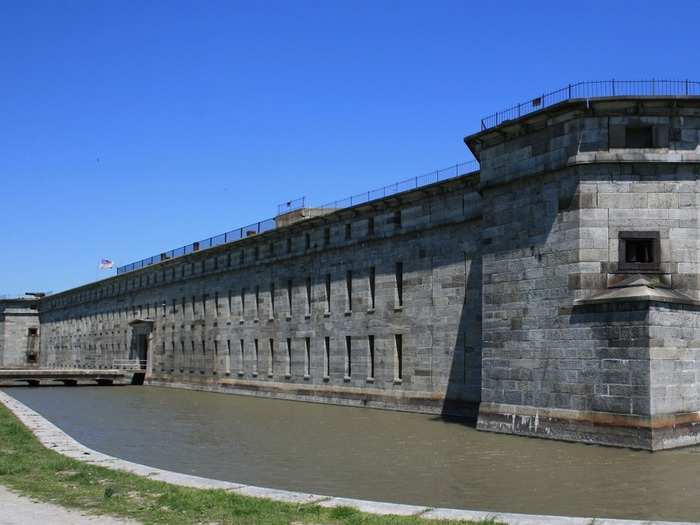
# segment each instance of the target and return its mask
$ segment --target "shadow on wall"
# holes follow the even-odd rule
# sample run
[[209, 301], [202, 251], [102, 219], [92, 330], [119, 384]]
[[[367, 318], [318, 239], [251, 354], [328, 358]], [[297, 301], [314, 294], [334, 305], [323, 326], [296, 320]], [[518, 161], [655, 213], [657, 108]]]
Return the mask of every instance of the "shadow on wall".
[[568, 320], [557, 315], [553, 317], [547, 312], [558, 311], [562, 301], [570, 305], [572, 291], [568, 291], [568, 276], [556, 275], [557, 266], [577, 260], [576, 247], [554, 245], [554, 240], [565, 235], [564, 230], [579, 227], [577, 216], [570, 216], [563, 220], [560, 212], [577, 210], [580, 206], [577, 190], [578, 183], [575, 177], [567, 179], [545, 178], [482, 190], [482, 218], [480, 226], [480, 244], [473, 256], [467, 282], [467, 294], [459, 325], [459, 336], [454, 347], [442, 418], [453, 420], [455, 416], [466, 417], [464, 424], [472, 424], [478, 415], [479, 402], [536, 405], [537, 386], [546, 372], [541, 365], [548, 362], [547, 357], [551, 350], [562, 345], [563, 341], [550, 341], [536, 336], [544, 330], [567, 327]]
[[482, 336], [481, 331], [482, 313], [482, 267], [479, 252], [464, 255], [466, 290], [457, 329], [457, 336], [453, 347], [449, 351], [449, 364], [446, 391], [440, 419], [453, 422], [474, 426], [478, 412], [478, 408], [481, 397], [482, 375]]

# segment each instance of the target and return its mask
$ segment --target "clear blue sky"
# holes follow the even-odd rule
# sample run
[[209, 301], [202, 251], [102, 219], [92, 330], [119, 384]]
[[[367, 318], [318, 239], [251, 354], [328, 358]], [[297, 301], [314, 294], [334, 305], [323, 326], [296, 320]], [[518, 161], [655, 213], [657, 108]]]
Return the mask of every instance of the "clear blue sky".
[[572, 81], [597, 79], [700, 78], [696, 67], [700, 2], [606, 1], [571, 2], [361, 1], [216, 2], [138, 1], [5, 1], [0, 4], [0, 201], [1, 210], [0, 295], [40, 289], [58, 291], [96, 279], [98, 258], [107, 257], [123, 264], [276, 214], [276, 204], [305, 194], [313, 203], [321, 203], [471, 158], [461, 138], [478, 129], [480, 117]]

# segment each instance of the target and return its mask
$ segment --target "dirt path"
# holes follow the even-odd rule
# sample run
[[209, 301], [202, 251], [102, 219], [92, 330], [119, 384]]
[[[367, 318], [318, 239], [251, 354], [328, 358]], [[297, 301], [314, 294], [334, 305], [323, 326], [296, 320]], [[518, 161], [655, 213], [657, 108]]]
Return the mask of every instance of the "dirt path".
[[47, 503], [37, 502], [25, 497], [17, 495], [4, 487], [0, 486], [0, 525], [98, 525], [137, 525], [137, 522], [124, 520], [105, 516], [95, 516], [85, 515], [78, 511], [66, 509], [60, 506]]

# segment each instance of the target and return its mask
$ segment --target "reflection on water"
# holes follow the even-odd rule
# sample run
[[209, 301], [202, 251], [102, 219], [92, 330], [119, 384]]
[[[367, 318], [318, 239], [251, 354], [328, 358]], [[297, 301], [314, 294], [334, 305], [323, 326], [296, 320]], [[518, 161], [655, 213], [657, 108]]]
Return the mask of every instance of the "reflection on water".
[[298, 491], [406, 503], [497, 511], [647, 519], [700, 520], [700, 447], [653, 453], [477, 432], [461, 422], [448, 422], [434, 416], [293, 402], [150, 387], [24, 387], [4, 390], [57, 424], [77, 440], [94, 449], [132, 461], [206, 477]]

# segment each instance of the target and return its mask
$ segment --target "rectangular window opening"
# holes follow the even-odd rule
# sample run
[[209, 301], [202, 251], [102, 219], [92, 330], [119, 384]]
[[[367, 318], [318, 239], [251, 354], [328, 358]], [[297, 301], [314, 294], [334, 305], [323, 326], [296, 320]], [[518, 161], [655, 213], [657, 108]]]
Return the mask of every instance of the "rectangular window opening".
[[626, 241], [626, 256], [625, 263], [649, 263], [653, 262], [653, 239], [631, 239]]
[[399, 307], [403, 306], [403, 262], [397, 262], [395, 270], [396, 288], [397, 295], [396, 298], [396, 303]]
[[368, 335], [368, 373], [367, 375], [368, 379], [374, 379], [375, 373], [375, 341], [373, 335]]
[[286, 374], [287, 376], [291, 376], [292, 354], [292, 348], [291, 339], [287, 337], [286, 344], [287, 359], [286, 362]]
[[659, 232], [650, 231], [644, 232], [625, 231], [627, 232], [619, 232], [618, 241], [618, 270], [622, 272], [656, 272], [660, 270], [660, 237]]
[[274, 374], [274, 339], [270, 338], [269, 341], [269, 350], [268, 371], [268, 375], [271, 375], [270, 376]]
[[260, 304], [260, 290], [258, 285], [256, 285], [255, 290], [255, 316], [257, 320], [259, 318]]
[[244, 357], [245, 359], [244, 350], [244, 340], [240, 338], [239, 359], [239, 374], [243, 374], [245, 370], [245, 362]]
[[403, 380], [403, 361], [402, 334], [395, 334], [395, 343], [394, 376], [395, 380]]
[[306, 314], [309, 315], [311, 314], [312, 292], [311, 282], [311, 278], [307, 276], [306, 283]]
[[324, 377], [327, 378], [330, 376], [330, 337], [326, 336], [324, 339]]
[[653, 126], [627, 126], [625, 129], [625, 144], [626, 148], [638, 149], [653, 148]]
[[305, 375], [306, 377], [310, 377], [311, 368], [310, 343], [310, 338], [306, 336], [305, 341]]
[[352, 271], [348, 270], [346, 273], [346, 303], [347, 311], [350, 312], [352, 311]]
[[259, 355], [259, 349], [258, 338], [254, 339], [254, 345], [253, 366], [253, 375], [257, 375], [258, 371]]
[[347, 379], [351, 378], [352, 372], [352, 345], [351, 336], [346, 336], [345, 341], [345, 353], [346, 351], [345, 360], [345, 378]]
[[376, 287], [376, 270], [374, 266], [369, 268], [369, 306], [372, 311], [375, 307]]

